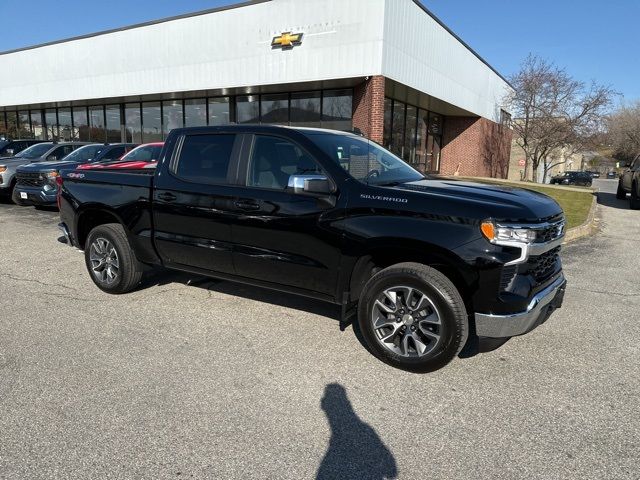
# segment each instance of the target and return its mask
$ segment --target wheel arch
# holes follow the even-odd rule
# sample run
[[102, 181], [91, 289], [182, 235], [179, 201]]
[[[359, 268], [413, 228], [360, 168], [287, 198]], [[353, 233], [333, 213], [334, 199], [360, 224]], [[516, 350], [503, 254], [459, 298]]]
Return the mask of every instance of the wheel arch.
[[357, 301], [361, 294], [364, 286], [370, 277], [378, 271], [395, 264], [410, 262], [423, 264], [432, 267], [444, 274], [455, 286], [464, 300], [469, 311], [471, 311], [471, 291], [474, 275], [473, 271], [468, 267], [462, 259], [449, 250], [428, 242], [391, 238], [374, 241], [363, 250], [354, 261], [353, 266], [348, 272], [344, 283], [348, 291], [350, 301]]
[[77, 245], [80, 249], [84, 249], [86, 240], [91, 230], [97, 226], [112, 223], [117, 223], [122, 226], [129, 240], [130, 234], [125, 224], [120, 216], [115, 211], [100, 205], [88, 205], [84, 209], [78, 213], [76, 227], [76, 241]]

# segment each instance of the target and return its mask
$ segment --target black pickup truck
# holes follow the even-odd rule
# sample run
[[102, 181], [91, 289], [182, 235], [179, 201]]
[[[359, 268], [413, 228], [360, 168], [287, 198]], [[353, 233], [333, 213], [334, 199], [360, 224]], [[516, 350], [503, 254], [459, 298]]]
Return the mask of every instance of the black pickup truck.
[[357, 313], [357, 324], [370, 351], [387, 363], [411, 371], [431, 371], [445, 365], [460, 352], [468, 339], [502, 339], [524, 334], [545, 321], [562, 302], [565, 284], [559, 253], [565, 222], [562, 210], [553, 199], [532, 191], [425, 177], [391, 153], [359, 135], [324, 130], [268, 126], [231, 126], [176, 129], [169, 134], [156, 169], [122, 173], [111, 170], [62, 171], [59, 181], [60, 227], [69, 244], [84, 250], [87, 269], [98, 288], [110, 293], [126, 293], [139, 285], [144, 265], [158, 265], [321, 299], [341, 305], [345, 319]]

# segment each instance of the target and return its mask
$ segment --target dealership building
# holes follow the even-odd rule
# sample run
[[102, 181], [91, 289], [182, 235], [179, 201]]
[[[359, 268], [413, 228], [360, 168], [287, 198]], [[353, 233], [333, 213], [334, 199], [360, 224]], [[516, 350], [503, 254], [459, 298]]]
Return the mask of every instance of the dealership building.
[[423, 171], [444, 174], [507, 176], [511, 140], [510, 115], [503, 103], [512, 88], [500, 74], [416, 0], [255, 0], [229, 6], [0, 53], [0, 134], [10, 137], [107, 142], [147, 142], [163, 140], [171, 129], [184, 126], [219, 125], [230, 123], [262, 123], [355, 130], [388, 148]]

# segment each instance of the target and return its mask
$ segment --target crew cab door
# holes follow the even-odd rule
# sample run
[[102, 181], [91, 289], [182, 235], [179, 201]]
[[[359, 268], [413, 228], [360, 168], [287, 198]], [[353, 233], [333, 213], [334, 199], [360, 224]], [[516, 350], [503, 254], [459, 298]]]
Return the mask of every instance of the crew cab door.
[[227, 273], [234, 274], [231, 250], [231, 221], [235, 213], [234, 204], [238, 187], [234, 185], [237, 170], [232, 167], [236, 164], [243, 135], [220, 133], [191, 133], [178, 138], [170, 161], [165, 160], [155, 179], [155, 186], [153, 194], [154, 241], [159, 254], [165, 264], [184, 269]]
[[335, 226], [340, 216], [338, 193], [315, 196], [299, 193], [288, 187], [291, 176], [296, 175], [327, 176], [317, 162], [298, 145], [286, 138], [270, 135], [254, 135], [241, 163], [240, 175], [243, 186], [234, 207], [237, 214], [233, 223], [234, 261], [238, 275], [253, 279], [334, 296], [341, 253], [341, 233]]

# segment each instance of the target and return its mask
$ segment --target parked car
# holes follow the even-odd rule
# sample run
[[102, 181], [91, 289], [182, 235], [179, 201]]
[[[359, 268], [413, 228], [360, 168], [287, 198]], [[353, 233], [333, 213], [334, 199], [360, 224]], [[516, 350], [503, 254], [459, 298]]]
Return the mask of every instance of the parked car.
[[62, 143], [46, 142], [41, 142], [29, 147], [12, 157], [0, 159], [0, 195], [10, 198], [13, 198], [14, 189], [16, 180], [15, 179], [16, 169], [20, 166], [37, 162], [58, 160], [63, 158], [74, 150], [82, 146], [87, 144], [87, 142], [66, 142]]
[[[374, 354], [391, 365], [413, 371], [431, 371], [448, 363], [463, 348], [471, 332], [481, 338], [504, 338], [525, 334], [546, 320], [563, 299], [565, 284], [559, 253], [564, 236], [565, 219], [561, 207], [551, 198], [533, 191], [426, 177], [391, 153], [361, 136], [319, 129], [302, 129], [261, 125], [232, 125], [228, 126], [175, 129], [169, 134], [156, 169], [121, 172], [104, 169], [62, 171], [60, 178], [60, 228], [69, 244], [85, 251], [86, 266], [93, 282], [103, 291], [117, 295], [133, 290], [140, 282], [144, 264], [157, 265], [308, 296], [342, 305], [344, 322], [354, 311], [364, 340]], [[241, 320], [260, 329], [259, 318]]]
[[164, 143], [151, 143], [138, 146], [122, 157], [115, 161], [107, 161], [88, 164], [77, 167], [80, 169], [108, 168], [128, 169], [151, 168], [155, 168], [158, 159]]
[[34, 205], [39, 206], [56, 204], [57, 185], [55, 180], [62, 168], [76, 168], [82, 165], [89, 165], [103, 161], [109, 161], [122, 156], [137, 145], [133, 144], [116, 143], [118, 144], [91, 144], [82, 146], [60, 160], [40, 162], [17, 167], [16, 182], [13, 195], [13, 201], [22, 206]]
[[611, 171], [606, 174], [607, 179], [614, 179], [619, 177], [619, 175], [614, 171]]
[[627, 194], [630, 193], [630, 208], [635, 209], [640, 209], [640, 155], [638, 155], [630, 164], [626, 165], [624, 170], [620, 178], [617, 190], [616, 197], [619, 199], [625, 199]]
[[592, 176], [588, 172], [574, 171], [567, 171], [560, 175], [552, 177], [550, 181], [551, 184], [569, 185], [584, 186], [592, 186]]
[[18, 139], [16, 140], [0, 140], [0, 158], [12, 157], [16, 155], [25, 149], [29, 147], [38, 143], [43, 143], [43, 140], [27, 139]]

